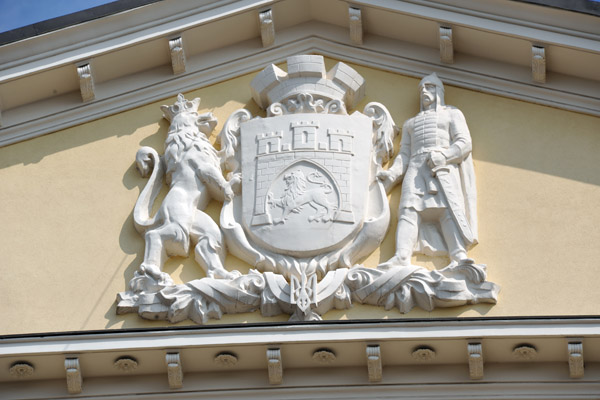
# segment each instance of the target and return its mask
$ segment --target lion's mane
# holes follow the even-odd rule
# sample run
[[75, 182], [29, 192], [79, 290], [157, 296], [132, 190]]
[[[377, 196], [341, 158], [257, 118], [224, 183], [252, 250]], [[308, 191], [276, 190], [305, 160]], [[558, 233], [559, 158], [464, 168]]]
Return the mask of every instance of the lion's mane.
[[[193, 118], [187, 119], [186, 117], [172, 121], [165, 144], [165, 150], [164, 157], [166, 168], [167, 183], [171, 181], [172, 175], [178, 165], [184, 157], [187, 152], [193, 149], [201, 153], [203, 161], [210, 164], [218, 169], [220, 168], [220, 162], [217, 151], [203, 133], [198, 130], [194, 125]], [[191, 117], [195, 115], [189, 115]]]
[[286, 175], [291, 178], [291, 182], [286, 179], [286, 187], [283, 194], [282, 199], [286, 205], [290, 205], [294, 204], [294, 199], [301, 195], [305, 193], [306, 189], [307, 182], [305, 177], [302, 171], [298, 170], [297, 171], [293, 171]]

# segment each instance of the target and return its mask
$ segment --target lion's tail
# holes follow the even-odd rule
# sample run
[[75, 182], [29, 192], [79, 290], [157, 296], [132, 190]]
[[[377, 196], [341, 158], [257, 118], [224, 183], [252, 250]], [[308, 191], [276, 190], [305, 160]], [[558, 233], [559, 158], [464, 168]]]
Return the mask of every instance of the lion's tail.
[[160, 157], [156, 151], [149, 147], [141, 147], [136, 154], [136, 163], [139, 171], [144, 178], [151, 174], [149, 180], [139, 196], [134, 209], [133, 215], [135, 227], [140, 234], [144, 233], [151, 227], [155, 225], [156, 221], [156, 216], [150, 218], [150, 213], [156, 197], [161, 190], [164, 173], [164, 166]]

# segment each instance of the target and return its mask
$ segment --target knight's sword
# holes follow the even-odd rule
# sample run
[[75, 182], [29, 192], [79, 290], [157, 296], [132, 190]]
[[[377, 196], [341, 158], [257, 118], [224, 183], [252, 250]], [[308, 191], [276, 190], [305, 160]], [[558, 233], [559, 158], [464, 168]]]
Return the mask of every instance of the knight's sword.
[[436, 177], [448, 202], [449, 208], [456, 223], [465, 239], [469, 242], [474, 242], [474, 236], [467, 220], [463, 205], [456, 200], [461, 197], [454, 191], [458, 188], [455, 188], [450, 176], [450, 167], [446, 165], [434, 167], [432, 170], [432, 175]]

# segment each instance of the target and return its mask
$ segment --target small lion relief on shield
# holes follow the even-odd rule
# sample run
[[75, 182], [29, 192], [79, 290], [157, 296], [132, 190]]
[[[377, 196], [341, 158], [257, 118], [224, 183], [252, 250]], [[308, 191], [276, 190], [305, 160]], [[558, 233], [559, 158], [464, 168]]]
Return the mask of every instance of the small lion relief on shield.
[[[323, 175], [315, 169], [306, 176], [302, 169], [298, 168], [284, 174], [281, 180], [275, 181], [273, 186], [281, 192], [281, 195], [275, 198], [271, 190], [267, 193], [266, 202], [268, 208], [267, 212], [270, 216], [272, 208], [281, 208], [281, 216], [272, 220], [274, 224], [283, 223], [290, 217], [290, 213], [300, 214], [306, 204], [314, 210], [309, 216], [303, 215], [301, 216], [309, 222], [330, 222], [334, 220], [337, 215], [339, 207], [339, 196], [338, 192], [333, 190], [333, 184], [323, 179]], [[285, 188], [280, 188], [282, 182]]]
[[[222, 148], [218, 152], [207, 140], [217, 123], [212, 114], [198, 114], [199, 99], [186, 100], [181, 94], [174, 105], [162, 107], [170, 124], [163, 155], [148, 147], [139, 149], [137, 159], [138, 168], [149, 180], [133, 210], [136, 227], [147, 243], [144, 259], [130, 282], [130, 290], [119, 294], [117, 309], [118, 314], [134, 312], [147, 319], [163, 319], [173, 322], [189, 319], [200, 324], [228, 313], [260, 312], [265, 316], [288, 314], [291, 320], [319, 320], [328, 310], [349, 308], [355, 302], [397, 308], [406, 313], [415, 305], [425, 309], [496, 301], [499, 286], [486, 281], [485, 266], [457, 256], [444, 270], [432, 271], [400, 262], [398, 256], [375, 268], [366, 268], [358, 264], [380, 246], [389, 228], [390, 212], [387, 195], [393, 171], [382, 168], [393, 154], [393, 141], [399, 130], [384, 105], [372, 102], [362, 110], [349, 113], [365, 96], [365, 81], [354, 69], [341, 62], [326, 72], [322, 56], [302, 55], [287, 58], [288, 73], [272, 64], [256, 75], [251, 84], [253, 100], [268, 113], [265, 117], [254, 117], [245, 109], [236, 110], [227, 120], [218, 136]], [[187, 256], [192, 251], [207, 277], [176, 285], [162, 267], [170, 256]], [[247, 275], [228, 270], [224, 264], [226, 251], [254, 267]], [[223, 202], [219, 225], [203, 212], [211, 198]], [[449, 207], [442, 194], [424, 203], [448, 209], [448, 219], [460, 214], [453, 199]], [[157, 214], [150, 216], [154, 201], [164, 182], [170, 187]], [[441, 123], [449, 112], [439, 106], [436, 112], [427, 114], [427, 124]], [[441, 187], [450, 182], [436, 163]], [[417, 156], [421, 158], [441, 149], [420, 149]], [[446, 145], [452, 147], [452, 136], [450, 132]], [[415, 221], [421, 222], [419, 211], [415, 211]], [[443, 132], [433, 128], [431, 135]]]

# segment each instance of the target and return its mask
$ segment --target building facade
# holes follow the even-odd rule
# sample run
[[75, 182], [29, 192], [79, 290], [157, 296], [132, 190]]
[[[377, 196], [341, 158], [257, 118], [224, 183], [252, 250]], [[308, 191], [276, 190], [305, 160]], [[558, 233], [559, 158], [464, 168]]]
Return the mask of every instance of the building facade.
[[[150, 2], [0, 46], [0, 146], [1, 252], [0, 397], [8, 399], [111, 398], [123, 399], [270, 398], [433, 398], [580, 399], [600, 397], [600, 296], [598, 288], [600, 171], [600, 23], [590, 4], [588, 13], [510, 0], [360, 1], [166, 1]], [[477, 265], [446, 276], [451, 258], [441, 253], [413, 254], [409, 265], [427, 277], [409, 287], [393, 257], [398, 249], [395, 237], [403, 217], [400, 185], [383, 192], [384, 171], [390, 171], [410, 128], [402, 123], [423, 112], [422, 78], [435, 72], [445, 86], [437, 88], [437, 105], [453, 105], [464, 117], [470, 134], [472, 157], [476, 179], [478, 244], [467, 252]], [[207, 188], [199, 190], [190, 211], [202, 223], [153, 238], [143, 219], [157, 221], [164, 210], [173, 226], [184, 226], [165, 205], [184, 178], [182, 152], [167, 157], [179, 131], [205, 134], [207, 141], [190, 145], [204, 155], [184, 161]], [[383, 283], [364, 295], [367, 286], [347, 277], [353, 271]], [[305, 197], [286, 198], [291, 181], [301, 174]], [[153, 167], [164, 168], [164, 183], [146, 186]], [[222, 246], [195, 244], [214, 233]], [[441, 177], [430, 191], [431, 196], [447, 188]], [[156, 242], [158, 273], [150, 268]], [[153, 152], [161, 159], [143, 171]], [[219, 174], [203, 161], [215, 159]], [[182, 182], [182, 193], [196, 193]]]

